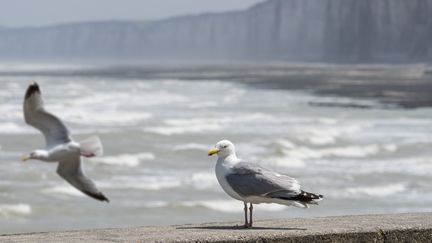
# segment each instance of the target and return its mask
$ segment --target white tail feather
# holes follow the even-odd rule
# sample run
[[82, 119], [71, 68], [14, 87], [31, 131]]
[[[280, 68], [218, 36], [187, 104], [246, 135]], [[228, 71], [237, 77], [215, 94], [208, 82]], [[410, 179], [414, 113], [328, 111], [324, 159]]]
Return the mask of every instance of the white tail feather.
[[102, 156], [103, 154], [103, 147], [101, 141], [98, 136], [93, 136], [79, 142], [81, 151], [81, 153], [86, 154], [92, 154], [95, 156]]

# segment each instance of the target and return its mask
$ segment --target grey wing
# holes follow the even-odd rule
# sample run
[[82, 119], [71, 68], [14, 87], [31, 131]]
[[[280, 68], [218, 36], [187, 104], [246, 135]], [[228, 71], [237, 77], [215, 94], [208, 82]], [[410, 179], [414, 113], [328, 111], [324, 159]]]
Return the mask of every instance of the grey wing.
[[296, 197], [302, 192], [300, 189], [300, 185], [297, 180], [288, 176], [280, 174], [251, 163], [244, 162], [240, 162], [233, 168], [231, 173], [226, 176], [227, 181], [234, 191], [240, 195], [246, 197], [253, 196], [272, 197], [270, 198], [282, 197], [287, 199]]
[[105, 197], [103, 193], [99, 191], [95, 184], [84, 174], [81, 164], [81, 160], [79, 156], [75, 157], [60, 161], [57, 169], [57, 173], [68, 182], [73, 186], [92, 198], [102, 201], [106, 201], [109, 202], [109, 199]]
[[34, 83], [28, 87], [25, 95], [24, 104], [24, 118], [26, 123], [34, 127], [42, 132], [45, 138], [47, 148], [51, 148], [58, 144], [67, 143], [71, 141], [70, 133], [68, 129], [65, 125], [59, 118], [52, 114], [46, 111], [43, 106], [43, 102], [38, 84]]

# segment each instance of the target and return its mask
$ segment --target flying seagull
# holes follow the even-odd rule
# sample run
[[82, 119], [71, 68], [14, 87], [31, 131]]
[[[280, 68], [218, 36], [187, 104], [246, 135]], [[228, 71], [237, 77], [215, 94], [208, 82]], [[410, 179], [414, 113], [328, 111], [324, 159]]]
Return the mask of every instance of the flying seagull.
[[109, 202], [109, 200], [84, 173], [81, 164], [81, 156], [88, 157], [100, 156], [103, 152], [101, 143], [98, 137], [92, 137], [80, 142], [76, 142], [72, 140], [69, 129], [66, 126], [59, 118], [45, 110], [40, 89], [37, 83], [33, 83], [27, 89], [24, 100], [24, 118], [26, 123], [41, 131], [45, 138], [46, 144], [46, 148], [33, 151], [27, 156], [22, 157], [22, 162], [33, 159], [49, 162], [58, 162], [57, 173], [70, 184], [87, 195], [97, 200]]
[[[236, 199], [244, 202], [244, 206], [245, 222], [244, 227], [249, 228], [253, 226], [252, 214], [253, 210], [253, 204], [268, 203], [274, 203], [304, 208], [308, 208], [310, 204], [318, 204], [318, 201], [322, 200], [323, 196], [301, 190], [300, 185], [297, 180], [286, 175], [281, 174], [252, 163], [237, 158], [234, 145], [230, 141], [222, 140], [216, 144], [214, 148], [208, 151], [209, 157], [217, 153], [218, 159], [215, 168], [216, 176], [219, 183], [225, 192], [230, 196]], [[248, 220], [248, 211], [247, 204], [250, 203], [249, 212], [249, 223]]]

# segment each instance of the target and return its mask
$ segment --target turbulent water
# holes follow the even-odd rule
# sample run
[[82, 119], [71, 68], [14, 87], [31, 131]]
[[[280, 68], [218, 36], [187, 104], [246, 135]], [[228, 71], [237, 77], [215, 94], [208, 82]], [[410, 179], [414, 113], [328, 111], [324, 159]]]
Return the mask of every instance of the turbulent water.
[[[325, 198], [321, 205], [306, 210], [274, 205], [260, 205], [256, 207], [255, 219], [306, 217], [333, 215], [426, 211], [432, 210], [432, 110], [428, 108], [413, 109], [381, 108], [375, 100], [352, 100], [348, 98], [316, 95], [309, 90], [299, 91], [259, 88], [232, 80], [157, 78], [125, 78], [107, 75], [62, 75], [60, 71], [53, 75], [30, 75], [24, 74], [0, 75], [0, 176], [0, 233], [43, 231], [88, 228], [178, 224], [227, 220], [242, 221], [242, 203], [229, 198], [219, 186], [214, 175], [215, 157], [208, 157], [206, 151], [221, 139], [229, 139], [236, 144], [239, 157], [260, 162], [266, 166], [299, 178], [305, 190], [323, 194]], [[66, 121], [77, 141], [96, 134], [102, 138], [106, 154], [101, 158], [84, 159], [85, 170], [112, 202], [105, 204], [86, 197], [63, 181], [55, 172], [55, 165], [36, 161], [20, 162], [20, 156], [44, 145], [41, 133], [23, 123], [22, 101], [26, 87], [33, 79], [40, 84], [48, 109]], [[320, 101], [334, 104], [350, 102], [368, 103], [373, 109], [355, 109], [344, 106], [312, 106]], [[34, 66], [22, 66], [23, 71]]]

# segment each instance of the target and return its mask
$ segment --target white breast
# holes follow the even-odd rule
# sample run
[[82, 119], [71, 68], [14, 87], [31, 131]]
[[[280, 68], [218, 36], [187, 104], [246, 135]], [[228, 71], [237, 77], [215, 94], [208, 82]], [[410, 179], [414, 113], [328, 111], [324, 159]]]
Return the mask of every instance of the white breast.
[[218, 159], [218, 160], [215, 167], [215, 171], [217, 179], [219, 183], [225, 192], [230, 196], [238, 200], [243, 201], [244, 201], [244, 198], [237, 194], [229, 185], [226, 179], [226, 175], [230, 173], [230, 164], [226, 163], [223, 159]]

